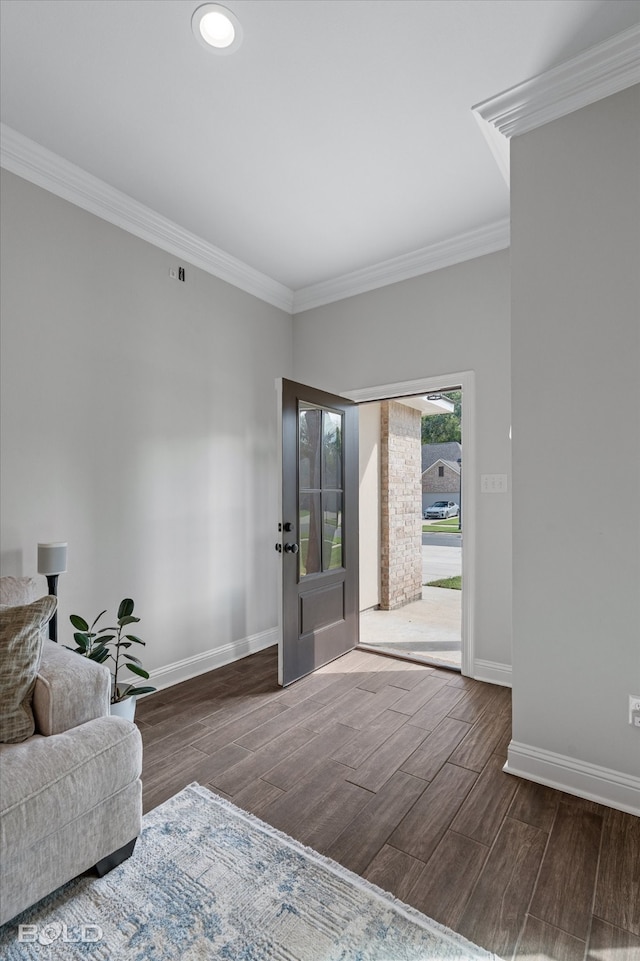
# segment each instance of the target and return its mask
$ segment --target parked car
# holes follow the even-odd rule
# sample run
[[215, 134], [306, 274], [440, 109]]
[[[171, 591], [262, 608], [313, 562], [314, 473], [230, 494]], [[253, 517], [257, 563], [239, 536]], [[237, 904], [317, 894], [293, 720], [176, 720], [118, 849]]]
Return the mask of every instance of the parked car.
[[443, 519], [458, 516], [459, 512], [459, 505], [451, 501], [439, 500], [425, 510], [423, 516], [426, 519]]

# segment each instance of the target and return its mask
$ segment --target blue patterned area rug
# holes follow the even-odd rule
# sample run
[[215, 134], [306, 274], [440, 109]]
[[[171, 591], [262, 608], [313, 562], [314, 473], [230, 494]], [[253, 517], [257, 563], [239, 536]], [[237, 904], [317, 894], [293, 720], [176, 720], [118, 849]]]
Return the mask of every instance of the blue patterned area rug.
[[102, 879], [84, 876], [72, 881], [0, 929], [0, 956], [7, 961], [76, 961], [209, 961], [446, 961], [471, 961], [496, 958], [338, 865], [279, 832], [195, 783], [145, 816], [143, 831], [132, 857]]

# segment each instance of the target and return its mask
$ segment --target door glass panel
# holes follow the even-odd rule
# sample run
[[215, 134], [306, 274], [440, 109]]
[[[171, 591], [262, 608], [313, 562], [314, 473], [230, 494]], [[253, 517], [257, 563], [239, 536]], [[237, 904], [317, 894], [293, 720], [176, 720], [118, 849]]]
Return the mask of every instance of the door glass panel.
[[298, 449], [299, 453], [298, 527], [299, 537], [299, 577], [343, 567], [342, 522], [343, 446], [343, 414], [299, 401]]
[[301, 577], [309, 574], [321, 572], [320, 541], [320, 491], [314, 492], [299, 492], [299, 517], [298, 521], [299, 541], [299, 572]]
[[343, 563], [342, 558], [342, 492], [325, 492], [323, 496], [323, 570], [329, 570], [341, 567]]
[[299, 484], [300, 490], [319, 489], [321, 485], [320, 476], [320, 454], [321, 448], [322, 414], [321, 409], [301, 403], [299, 411]]
[[327, 489], [342, 489], [342, 414], [326, 410], [323, 417], [323, 441], [322, 445], [323, 467], [322, 488]]

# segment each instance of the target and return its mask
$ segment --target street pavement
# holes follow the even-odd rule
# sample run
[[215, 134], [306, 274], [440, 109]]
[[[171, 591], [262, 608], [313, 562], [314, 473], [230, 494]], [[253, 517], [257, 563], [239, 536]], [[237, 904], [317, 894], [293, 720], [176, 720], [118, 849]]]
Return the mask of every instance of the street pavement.
[[461, 546], [462, 535], [458, 533], [422, 533], [422, 546], [440, 546], [444, 547], [457, 546]]

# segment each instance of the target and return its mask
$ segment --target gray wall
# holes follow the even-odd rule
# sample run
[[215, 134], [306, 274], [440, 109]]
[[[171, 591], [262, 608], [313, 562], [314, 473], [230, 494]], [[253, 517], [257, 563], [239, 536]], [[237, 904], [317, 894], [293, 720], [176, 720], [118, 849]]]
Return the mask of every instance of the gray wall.
[[277, 558], [273, 549], [277, 519], [275, 377], [291, 374], [291, 317], [187, 264], [186, 284], [168, 278], [175, 258], [23, 180], [2, 171], [2, 573], [34, 573], [37, 541], [69, 540], [69, 572], [60, 578], [60, 639], [69, 641], [69, 612], [92, 616], [107, 606], [112, 611], [123, 596], [133, 596], [142, 618], [139, 634], [149, 642], [144, 659], [154, 669], [192, 658], [186, 673], [196, 673], [223, 659], [274, 639], [277, 620]]
[[[635, 777], [640, 774], [640, 733], [627, 723], [627, 695], [640, 690], [640, 89], [638, 85], [515, 139], [512, 143], [512, 294], [514, 590], [513, 739], [531, 752], [530, 769], [553, 771], [554, 754]], [[602, 511], [603, 483], [617, 494], [618, 509]], [[549, 465], [553, 465], [553, 497], [540, 495], [549, 489]]]
[[294, 319], [294, 373], [296, 380], [338, 392], [470, 370], [474, 370], [476, 378], [477, 538], [475, 620], [475, 658], [497, 664], [511, 666], [511, 496], [479, 493], [479, 473], [510, 473], [510, 304], [509, 253], [504, 251], [296, 315]]

